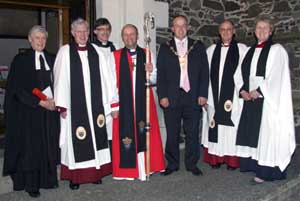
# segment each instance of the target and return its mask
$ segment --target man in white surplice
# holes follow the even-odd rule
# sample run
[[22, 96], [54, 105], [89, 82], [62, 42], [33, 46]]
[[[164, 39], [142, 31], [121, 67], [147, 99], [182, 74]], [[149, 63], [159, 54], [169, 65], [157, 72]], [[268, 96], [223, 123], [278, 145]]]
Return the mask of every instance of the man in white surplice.
[[70, 180], [70, 189], [74, 190], [78, 189], [80, 184], [89, 183], [101, 184], [101, 178], [106, 175], [111, 173], [111, 158], [107, 139], [106, 120], [116, 108], [114, 108], [118, 100], [112, 101], [111, 97], [117, 97], [117, 89], [115, 83], [111, 82], [114, 76], [108, 69], [105, 58], [101, 53], [96, 51], [94, 46], [88, 43], [89, 28], [87, 22], [79, 18], [72, 23], [71, 27], [71, 31], [75, 41], [61, 47], [57, 55], [54, 67], [54, 97], [58, 108], [61, 114], [61, 130], [60, 137], [61, 159], [61, 179]]
[[235, 90], [233, 76], [236, 69], [247, 48], [244, 44], [238, 43], [234, 40], [235, 29], [234, 24], [230, 21], [226, 20], [219, 25], [220, 41], [210, 46], [207, 50], [207, 52], [210, 70], [210, 80], [208, 96], [208, 102], [205, 110], [203, 108], [203, 119], [202, 142], [204, 149], [204, 162], [208, 163], [213, 168], [219, 168], [221, 164], [225, 163], [229, 171], [239, 167], [239, 159], [236, 155], [236, 135], [238, 122], [236, 120], [241, 112], [236, 105], [238, 100], [238, 94]]
[[[111, 71], [111, 75], [116, 75], [115, 68], [115, 62], [114, 57], [112, 52], [116, 50], [115, 46], [109, 39], [111, 32], [112, 28], [110, 22], [105, 18], [100, 18], [95, 21], [94, 26], [94, 33], [96, 36], [96, 41], [93, 43], [97, 45], [95, 46], [94, 46], [96, 50], [101, 52], [104, 56], [105, 57], [108, 69], [107, 70]], [[109, 143], [110, 147], [110, 151], [112, 151], [111, 149], [112, 145], [111, 140], [112, 142], [112, 127], [113, 117], [117, 117], [119, 112], [115, 109], [118, 109], [118, 106], [116, 106], [114, 111], [112, 111], [111, 115], [107, 116], [106, 120], [106, 124], [108, 136]], [[113, 91], [113, 94], [111, 91], [109, 96], [111, 101], [114, 102], [118, 101], [118, 94]], [[116, 83], [116, 77], [112, 76], [113, 81], [112, 79], [108, 84], [113, 83], [117, 84]]]

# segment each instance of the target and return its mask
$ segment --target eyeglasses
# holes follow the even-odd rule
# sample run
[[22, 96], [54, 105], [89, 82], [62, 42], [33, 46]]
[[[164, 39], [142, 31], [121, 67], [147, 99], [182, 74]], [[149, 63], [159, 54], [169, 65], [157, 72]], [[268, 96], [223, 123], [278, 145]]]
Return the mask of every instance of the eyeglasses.
[[106, 31], [110, 31], [110, 28], [106, 27], [108, 28], [104, 27], [106, 28], [103, 27], [99, 27], [101, 28], [96, 28], [96, 30], [102, 32]]

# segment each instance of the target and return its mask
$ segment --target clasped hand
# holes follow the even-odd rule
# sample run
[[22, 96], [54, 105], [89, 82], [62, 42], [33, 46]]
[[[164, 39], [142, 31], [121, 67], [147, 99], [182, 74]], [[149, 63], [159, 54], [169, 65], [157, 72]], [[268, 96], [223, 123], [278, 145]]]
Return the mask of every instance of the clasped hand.
[[50, 111], [52, 111], [56, 110], [56, 108], [55, 103], [53, 99], [49, 99], [45, 100], [41, 100], [39, 103], [40, 106]]
[[151, 62], [147, 62], [149, 63], [145, 63], [145, 71], [149, 72], [150, 74], [153, 70], [153, 66]]
[[260, 97], [258, 96], [262, 95], [256, 90], [254, 90], [249, 93], [247, 91], [243, 90], [240, 92], [240, 93], [242, 97], [245, 101], [250, 101], [250, 100], [254, 101], [256, 99]]

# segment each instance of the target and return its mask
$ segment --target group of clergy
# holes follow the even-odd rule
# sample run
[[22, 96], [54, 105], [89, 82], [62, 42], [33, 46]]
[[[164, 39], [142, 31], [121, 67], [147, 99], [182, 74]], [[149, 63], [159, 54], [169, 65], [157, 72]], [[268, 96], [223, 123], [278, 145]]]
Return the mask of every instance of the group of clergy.
[[225, 20], [219, 27], [220, 41], [208, 48], [207, 52], [210, 69], [210, 80], [208, 96], [208, 101], [203, 113], [202, 142], [204, 149], [204, 161], [216, 170], [225, 162], [229, 171], [240, 167], [241, 172], [251, 171], [256, 174], [250, 183], [254, 185], [261, 184], [265, 181], [272, 181], [286, 178], [286, 170], [296, 146], [293, 113], [289, 64], [287, 52], [282, 45], [273, 43], [272, 38], [274, 30], [272, 21], [263, 15], [256, 19], [255, 31], [256, 43], [248, 48], [243, 44], [234, 41], [235, 28], [232, 22]]
[[[228, 170], [254, 171], [255, 176], [251, 184], [260, 184], [266, 181], [285, 178], [287, 168], [295, 148], [295, 137], [288, 56], [284, 48], [279, 44], [272, 44], [273, 24], [266, 18], [258, 18], [255, 29], [256, 44], [248, 48], [234, 40], [235, 29], [233, 23], [226, 20], [219, 25], [220, 41], [206, 49], [202, 42], [188, 38], [188, 18], [180, 14], [173, 19], [172, 25], [173, 39], [161, 45], [156, 62], [154, 54], [146, 55], [146, 50], [138, 46], [138, 28], [132, 24], [125, 25], [120, 33], [125, 47], [117, 50], [109, 38], [112, 28], [110, 22], [105, 18], [96, 19], [93, 30], [97, 38], [95, 43], [89, 43], [89, 24], [80, 18], [71, 23], [71, 32], [74, 39], [71, 43], [61, 47], [55, 57], [44, 50], [48, 34], [44, 28], [38, 25], [32, 27], [27, 36], [32, 49], [17, 55], [12, 62], [7, 82], [5, 101], [5, 115], [6, 131], [3, 175], [11, 175], [14, 190], [24, 190], [32, 197], [40, 197], [39, 188], [58, 188], [56, 165], [61, 164], [61, 180], [69, 180], [69, 187], [73, 190], [79, 189], [80, 185], [86, 183], [101, 184], [104, 176], [111, 174], [114, 179], [145, 180], [147, 175], [146, 166], [150, 166], [149, 173], [161, 172], [165, 177], [180, 169], [179, 139], [182, 121], [186, 136], [185, 145], [184, 163], [186, 170], [197, 176], [204, 174], [197, 166], [201, 150], [199, 135], [202, 129], [202, 138], [204, 161], [216, 170], [225, 162]], [[146, 121], [146, 76], [148, 72], [150, 84], [156, 84], [159, 103], [164, 113], [167, 136], [164, 156], [154, 96], [151, 85], [149, 95], [150, 103], [150, 126]], [[150, 133], [150, 156], [147, 161], [146, 132]]]

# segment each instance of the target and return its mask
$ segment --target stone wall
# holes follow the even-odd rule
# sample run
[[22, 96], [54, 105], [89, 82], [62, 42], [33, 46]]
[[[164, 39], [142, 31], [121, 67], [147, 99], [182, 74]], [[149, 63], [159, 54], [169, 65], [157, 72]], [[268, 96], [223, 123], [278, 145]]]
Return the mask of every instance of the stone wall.
[[[190, 22], [190, 29], [189, 34], [192, 38], [201, 40], [208, 46], [218, 39], [218, 26], [224, 19], [228, 19], [234, 22], [236, 26], [236, 37], [238, 41], [245, 43], [249, 45], [253, 43], [254, 39], [253, 35], [255, 19], [257, 16], [262, 14], [267, 15], [275, 22], [275, 33], [273, 38], [275, 42], [279, 42], [285, 47], [289, 54], [292, 82], [293, 94], [296, 126], [300, 125], [300, 0], [215, 0], [157, 0], [169, 3], [169, 22], [170, 26], [175, 15], [182, 14], [187, 16]], [[172, 35], [170, 28], [161, 28], [157, 27], [157, 46], [169, 39]]]

